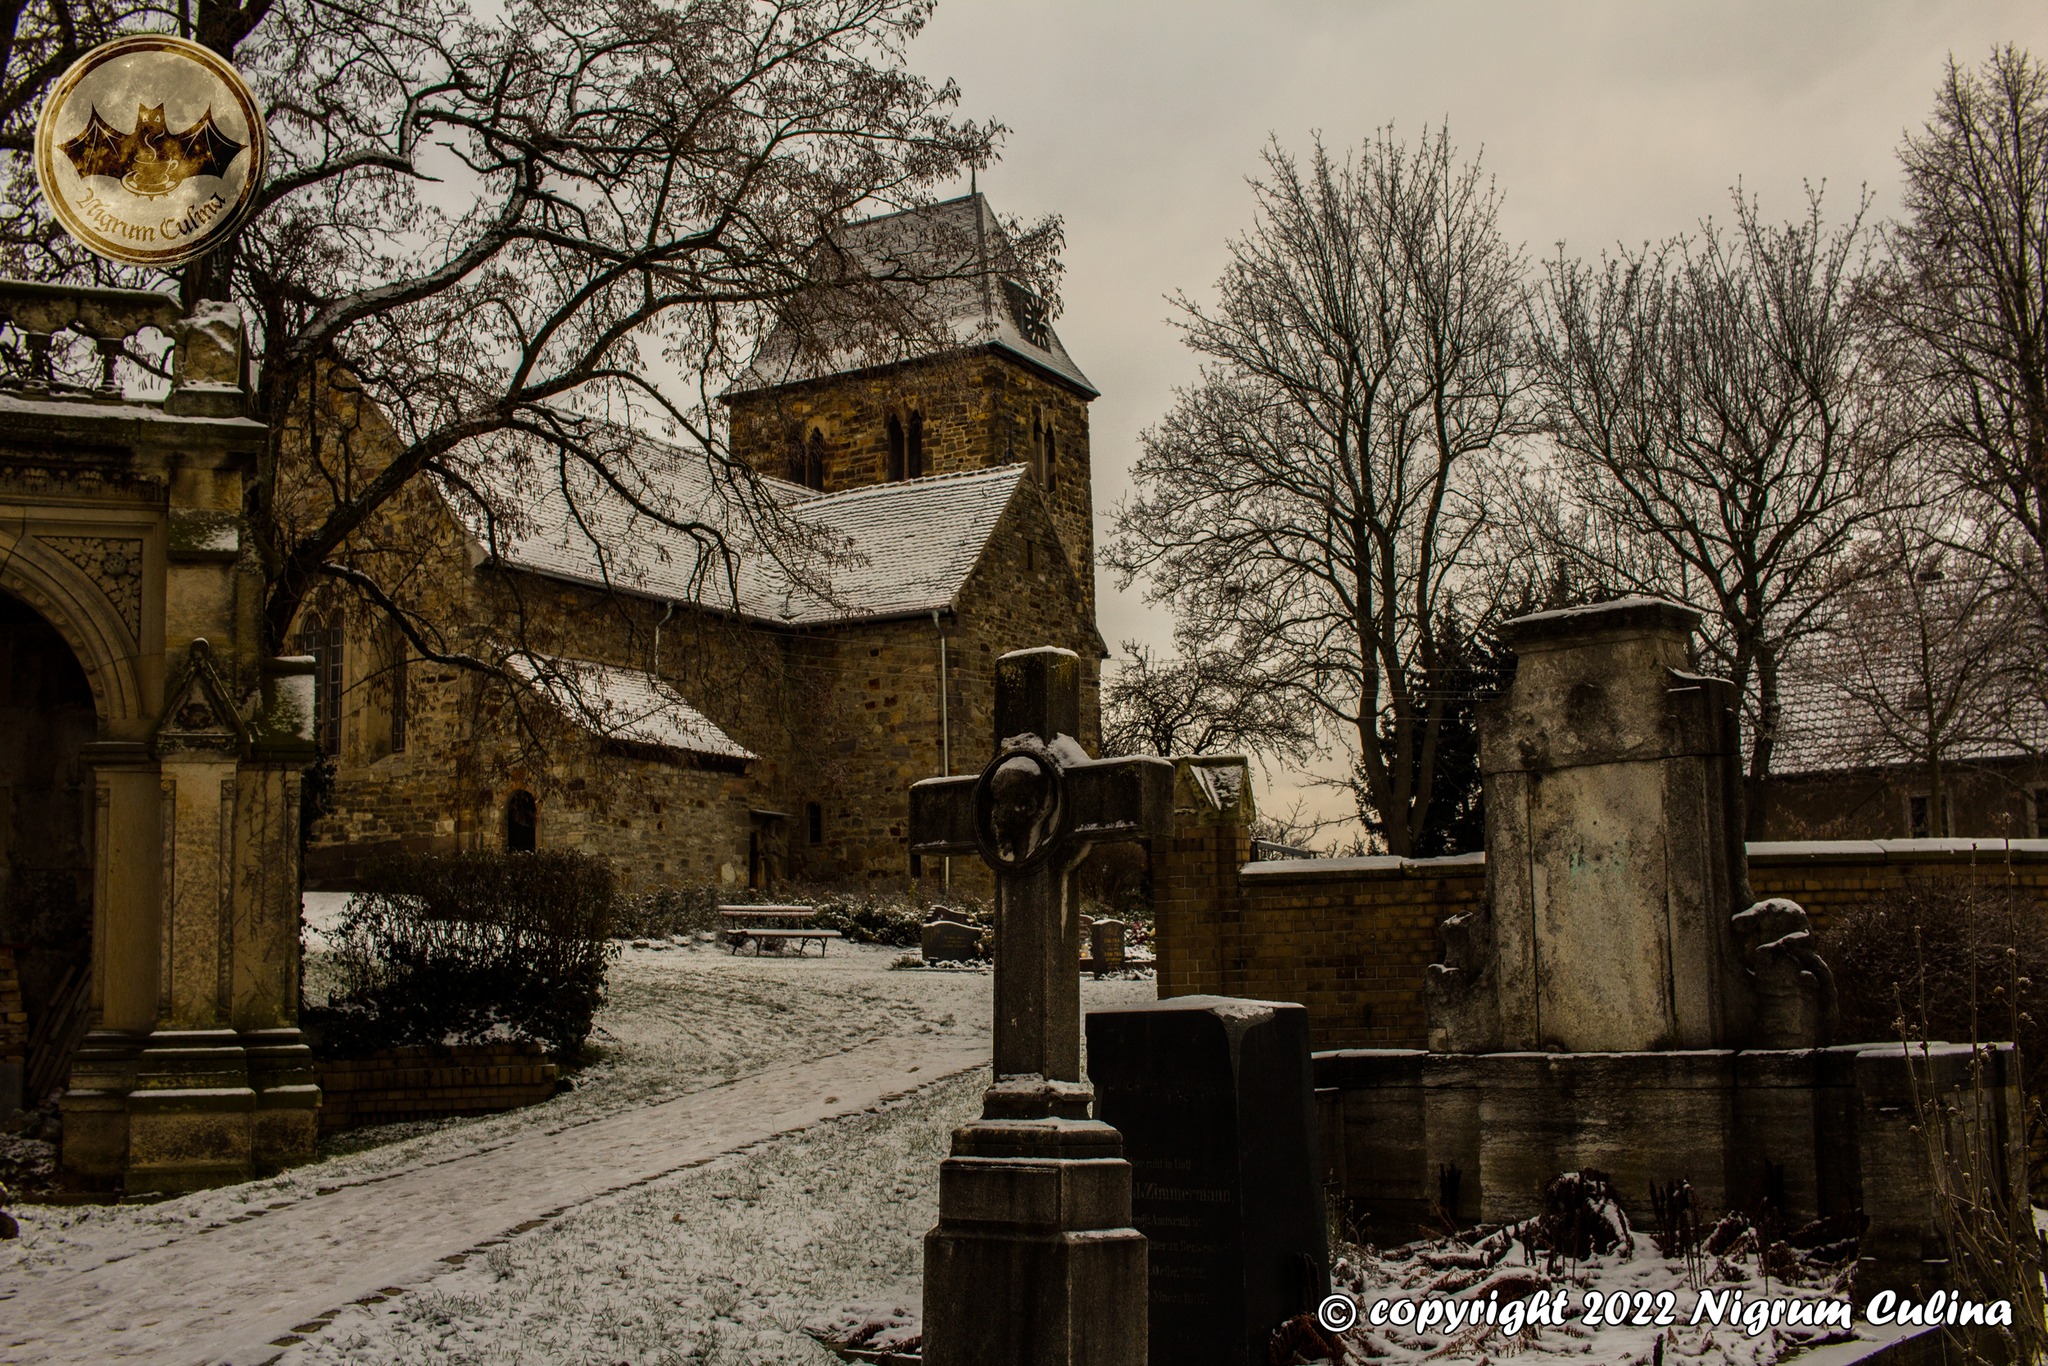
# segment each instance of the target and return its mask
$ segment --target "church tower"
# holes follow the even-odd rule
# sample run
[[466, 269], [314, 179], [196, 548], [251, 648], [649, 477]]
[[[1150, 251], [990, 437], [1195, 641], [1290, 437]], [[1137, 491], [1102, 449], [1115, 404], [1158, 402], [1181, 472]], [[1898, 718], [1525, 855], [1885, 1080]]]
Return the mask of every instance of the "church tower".
[[788, 327], [771, 337], [744, 377], [727, 392], [733, 455], [764, 474], [825, 493], [1023, 463], [1049, 510], [1060, 544], [1046, 551], [1065, 555], [1083, 591], [1090, 621], [1094, 610], [1092, 496], [1087, 406], [1098, 392], [1071, 359], [1050, 324], [1044, 301], [1018, 281], [1014, 253], [983, 195], [977, 194], [847, 225], [821, 251], [819, 258], [851, 281], [827, 316], [802, 331]]

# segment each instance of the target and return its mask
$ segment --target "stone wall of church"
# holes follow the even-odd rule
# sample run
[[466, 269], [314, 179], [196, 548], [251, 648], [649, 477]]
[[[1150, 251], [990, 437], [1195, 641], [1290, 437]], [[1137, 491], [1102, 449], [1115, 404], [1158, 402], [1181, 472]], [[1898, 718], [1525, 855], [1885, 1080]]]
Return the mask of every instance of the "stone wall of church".
[[[702, 882], [742, 886], [762, 858], [780, 875], [825, 882], [897, 882], [912, 876], [904, 825], [910, 783], [942, 772], [938, 632], [946, 634], [951, 771], [976, 772], [991, 756], [994, 660], [1010, 650], [1054, 643], [1083, 656], [1085, 745], [1097, 745], [1098, 640], [1044, 498], [1028, 485], [1001, 522], [959, 598], [957, 613], [787, 631], [535, 576], [471, 569], [450, 541], [435, 573], [414, 576], [434, 598], [419, 604], [434, 621], [491, 623], [500, 637], [516, 635], [538, 653], [660, 671], [676, 692], [758, 757], [744, 766], [647, 750], [604, 749], [528, 710], [543, 743], [527, 744], [507, 689], [472, 672], [411, 657], [406, 667], [404, 747], [391, 747], [389, 647], [370, 613], [345, 610], [343, 721], [331, 814], [317, 822], [306, 866], [313, 885], [349, 886], [376, 854], [502, 847], [506, 838], [506, 804], [515, 791], [533, 794], [540, 847], [582, 849], [611, 859], [629, 889]], [[977, 861], [954, 860], [955, 884], [987, 892]]]
[[[1028, 494], [1017, 500], [996, 531], [959, 597], [957, 614], [840, 626], [807, 635], [793, 648], [790, 690], [797, 715], [812, 719], [793, 742], [788, 790], [792, 823], [791, 869], [799, 876], [822, 881], [901, 879], [911, 875], [905, 826], [910, 783], [944, 773], [938, 687], [940, 630], [946, 635], [946, 729], [952, 774], [973, 773], [993, 755], [994, 661], [1005, 652], [1049, 644], [1076, 650], [1083, 662], [1083, 743], [1093, 751], [1099, 740], [1097, 636], [1079, 604], [1079, 590], [1058, 554], [1052, 523], [1041, 500]], [[986, 895], [989, 880], [976, 859], [953, 860], [954, 886]], [[810, 844], [808, 804], [820, 805], [820, 842]], [[916, 872], [929, 879], [941, 870], [921, 866]]]
[[404, 747], [391, 745], [389, 646], [369, 612], [345, 607], [342, 725], [330, 814], [315, 824], [306, 864], [312, 885], [351, 886], [379, 854], [504, 847], [508, 799], [520, 790], [533, 795], [540, 847], [581, 849], [611, 859], [629, 890], [696, 882], [744, 883], [749, 872], [750, 808], [768, 806], [787, 739], [781, 700], [782, 645], [758, 632], [690, 612], [668, 613], [665, 604], [529, 576], [475, 570], [453, 556], [436, 574], [417, 576], [435, 600], [419, 603], [436, 622], [492, 622], [539, 653], [647, 670], [659, 661], [672, 686], [742, 745], [764, 757], [741, 771], [729, 761], [599, 746], [549, 713], [515, 706], [509, 689], [469, 670], [412, 657], [406, 662]]
[[964, 471], [1032, 461], [1034, 424], [1052, 433], [1053, 464], [1041, 478], [1068, 561], [1092, 616], [1094, 599], [1092, 499], [1087, 400], [1072, 388], [1002, 354], [985, 350], [962, 357], [924, 360], [730, 399], [732, 454], [766, 474], [802, 480], [802, 467], [793, 463], [814, 430], [823, 438], [823, 489], [832, 492], [886, 482], [889, 452], [888, 419], [921, 413], [926, 474]]

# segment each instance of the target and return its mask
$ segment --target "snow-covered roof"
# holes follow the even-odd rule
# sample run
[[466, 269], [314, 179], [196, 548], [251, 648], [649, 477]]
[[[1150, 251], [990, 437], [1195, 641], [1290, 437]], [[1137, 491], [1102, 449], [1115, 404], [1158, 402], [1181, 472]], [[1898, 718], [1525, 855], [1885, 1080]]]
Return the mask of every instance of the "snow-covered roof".
[[[477, 558], [553, 577], [704, 606], [771, 623], [801, 627], [950, 609], [1025, 476], [1021, 463], [820, 494], [772, 478], [760, 482], [788, 524], [765, 527], [766, 514], [735, 473], [637, 433], [609, 428], [607, 439], [627, 444], [604, 461], [605, 477], [589, 466], [507, 458], [502, 450], [465, 471], [469, 488], [445, 487], [449, 504], [475, 543]], [[714, 532], [735, 552], [730, 566]]]
[[[1860, 629], [1855, 620], [1835, 620], [1789, 647], [1780, 666], [1780, 717], [1771, 766], [1776, 777], [1877, 768], [1925, 761], [1906, 742], [1913, 733], [1907, 713], [1926, 679], [1914, 666], [1913, 633], [1903, 621], [1876, 626], [1866, 618]], [[2015, 690], [2000, 690], [1994, 673], [1986, 673], [1977, 687], [1962, 687], [1941, 674], [1964, 666], [1954, 659], [1935, 666], [1936, 689], [1955, 688], [1956, 713], [1947, 724], [1943, 754], [1946, 762], [1985, 762], [2048, 753], [2048, 713]], [[1941, 591], [1922, 584], [1931, 631], [1941, 630]], [[1936, 643], [1936, 653], [1965, 649], [1960, 638]], [[1971, 666], [1991, 670], [1997, 661], [1979, 654]], [[1972, 608], [1960, 599], [1950, 614], [1961, 620]], [[1888, 720], [1874, 705], [1881, 697], [1894, 712]], [[1989, 649], [1981, 639], [1967, 648]]]
[[508, 658], [507, 667], [574, 723], [601, 738], [729, 759], [750, 760], [756, 757], [648, 672], [577, 660], [522, 654]]
[[1044, 303], [1018, 280], [1014, 251], [984, 196], [976, 194], [856, 222], [839, 229], [823, 252], [838, 251], [837, 260], [877, 281], [903, 280], [895, 298], [905, 333], [924, 334], [911, 354], [901, 354], [902, 338], [876, 328], [872, 319], [818, 320], [801, 339], [796, 324], [787, 321], [771, 333], [745, 373], [727, 393], [736, 396], [957, 348], [991, 346], [1059, 377], [1092, 397], [1099, 393], [1074, 362], [1045, 315]]

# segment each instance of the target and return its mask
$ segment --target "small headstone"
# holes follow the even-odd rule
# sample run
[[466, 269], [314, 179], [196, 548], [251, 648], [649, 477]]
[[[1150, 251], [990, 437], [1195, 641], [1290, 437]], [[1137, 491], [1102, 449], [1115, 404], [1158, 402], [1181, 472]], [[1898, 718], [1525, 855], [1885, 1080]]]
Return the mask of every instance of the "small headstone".
[[1271, 1333], [1288, 1319], [1314, 1308], [1328, 1292], [1328, 1257], [1306, 1009], [1299, 1004], [1189, 995], [1129, 1009], [1093, 1011], [1086, 1018], [1090, 1078], [1096, 1090], [1096, 1117], [1121, 1132], [1133, 1171], [1133, 1224], [1148, 1239], [1150, 1361], [1178, 1366], [1267, 1366]]
[[1127, 924], [1115, 919], [1102, 919], [1094, 921], [1089, 930], [1093, 969], [1097, 975], [1120, 970], [1125, 966]]
[[948, 919], [935, 919], [924, 924], [921, 929], [921, 953], [926, 962], [970, 961], [976, 957], [982, 937], [982, 930], [976, 926]]

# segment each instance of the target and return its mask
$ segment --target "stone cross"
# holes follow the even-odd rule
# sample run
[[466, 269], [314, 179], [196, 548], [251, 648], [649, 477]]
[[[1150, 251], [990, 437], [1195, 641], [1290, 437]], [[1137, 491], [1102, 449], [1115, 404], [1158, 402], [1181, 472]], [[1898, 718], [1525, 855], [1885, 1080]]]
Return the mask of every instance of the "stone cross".
[[911, 787], [909, 848], [922, 856], [979, 852], [996, 874], [994, 1082], [984, 1101], [986, 1119], [1086, 1118], [1090, 1096], [1080, 1081], [1079, 922], [1071, 875], [1094, 843], [1164, 837], [1170, 830], [1174, 781], [1172, 762], [1151, 756], [1092, 760], [1074, 738], [1080, 730], [1079, 658], [1072, 650], [1041, 648], [1005, 654], [997, 663], [995, 710], [996, 755], [979, 775], [925, 780]]

